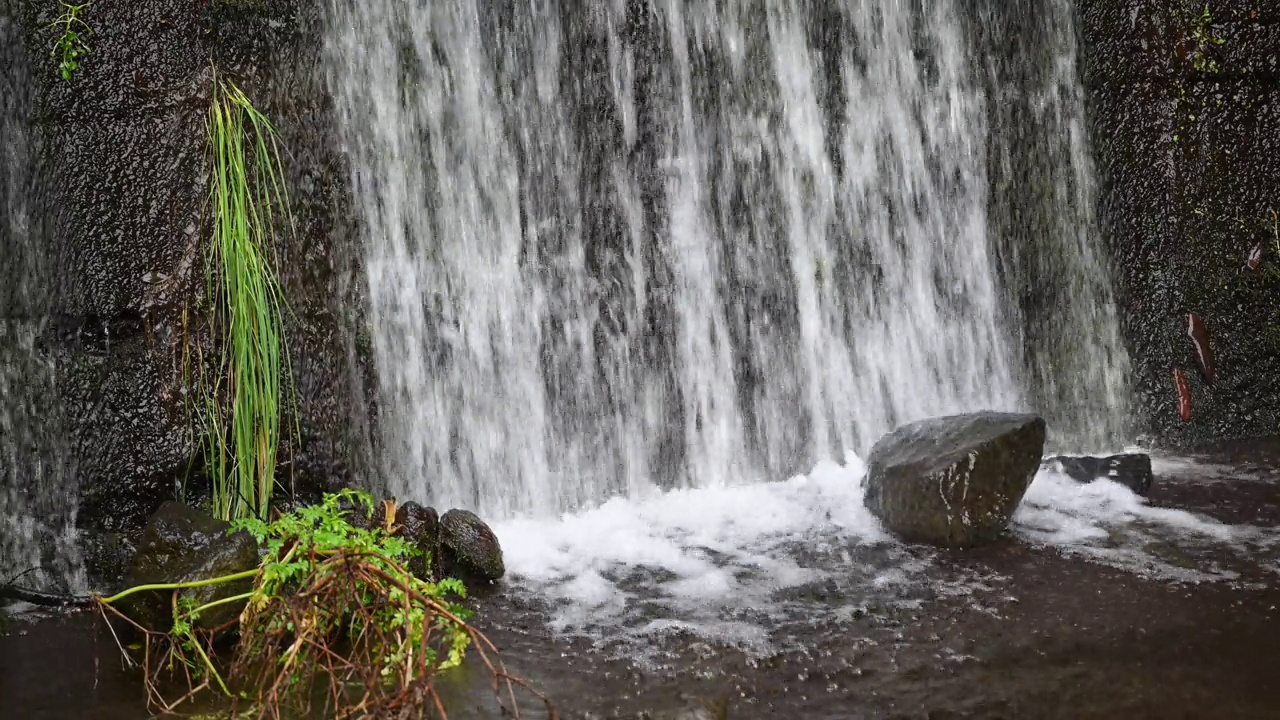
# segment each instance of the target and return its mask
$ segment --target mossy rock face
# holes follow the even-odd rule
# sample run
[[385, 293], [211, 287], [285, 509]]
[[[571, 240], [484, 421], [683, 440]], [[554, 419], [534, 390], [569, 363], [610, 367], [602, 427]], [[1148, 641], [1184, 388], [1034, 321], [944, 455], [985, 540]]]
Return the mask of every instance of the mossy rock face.
[[[182, 504], [173, 501], [162, 504], [149, 520], [143, 532], [141, 542], [125, 577], [125, 587], [150, 584], [198, 581], [251, 570], [259, 565], [259, 548], [251, 536], [243, 532], [229, 533], [230, 524]], [[167, 631], [172, 625], [171, 593], [167, 591], [137, 593], [122, 600], [118, 607], [122, 612], [150, 629]], [[181, 590], [180, 596], [191, 598], [200, 605], [251, 591], [253, 583], [252, 577], [237, 581]], [[205, 629], [216, 628], [236, 618], [245, 606], [243, 602], [223, 604], [200, 614], [195, 626]]]
[[903, 540], [955, 548], [971, 547], [991, 542], [1001, 536], [1039, 467], [1046, 435], [1045, 421], [1036, 415], [986, 412], [929, 419], [899, 428], [877, 441], [869, 456], [865, 500], [870, 511], [881, 520], [885, 528]]

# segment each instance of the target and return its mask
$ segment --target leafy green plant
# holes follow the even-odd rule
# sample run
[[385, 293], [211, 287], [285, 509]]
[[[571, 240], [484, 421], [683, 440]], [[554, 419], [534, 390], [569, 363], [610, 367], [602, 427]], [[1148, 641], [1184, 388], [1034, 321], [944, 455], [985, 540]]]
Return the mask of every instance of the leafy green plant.
[[[1214, 18], [1207, 2], [1201, 9], [1187, 9], [1185, 5], [1175, 4], [1171, 7], [1170, 13], [1175, 22], [1182, 23], [1186, 17], [1186, 35], [1182, 42], [1183, 47], [1190, 46], [1189, 53], [1194, 72], [1205, 74], [1215, 74], [1221, 72], [1216, 58], [1214, 48], [1225, 44], [1226, 40], [1213, 28]], [[1179, 143], [1193, 133], [1202, 116], [1209, 108], [1209, 99], [1202, 97], [1193, 100], [1189, 95], [1187, 87], [1180, 78], [1174, 82], [1172, 88], [1177, 108], [1177, 125], [1171, 137], [1174, 143]], [[1211, 101], [1219, 108], [1227, 103], [1220, 94]], [[1238, 94], [1231, 99], [1235, 102], [1241, 101]]]
[[1191, 18], [1191, 38], [1195, 43], [1195, 48], [1192, 55], [1194, 69], [1198, 72], [1216, 73], [1220, 70], [1217, 62], [1210, 55], [1210, 49], [1214, 46], [1222, 46], [1226, 40], [1212, 32], [1213, 17], [1207, 2], [1200, 14], [1193, 14]]
[[[407, 569], [422, 550], [395, 534], [393, 504], [384, 515], [393, 520], [367, 528], [351, 522], [344, 505], [353, 504], [366, 520], [372, 516], [372, 500], [364, 493], [348, 490], [326, 496], [320, 505], [304, 507], [268, 523], [252, 517], [233, 522], [233, 531], [249, 531], [266, 549], [258, 569], [194, 583], [139, 586], [97, 601], [105, 617], [122, 617], [146, 634], [147, 687], [153, 703], [168, 712], [198, 691], [211, 690], [235, 702], [249, 701], [259, 717], [278, 718], [291, 710], [309, 716], [318, 685], [328, 711], [343, 717], [377, 716], [393, 708], [414, 717], [431, 706], [446, 717], [431, 682], [436, 673], [462, 663], [469, 647], [474, 647], [496, 680], [504, 681], [514, 703], [514, 685], [526, 686], [489, 658], [496, 648], [466, 622], [470, 612], [449, 598], [465, 598], [464, 586], [454, 578], [432, 583], [415, 576]], [[215, 659], [211, 634], [196, 629], [202, 612], [227, 603], [245, 603], [237, 622], [240, 638], [229, 674], [224, 676]], [[135, 592], [174, 591], [172, 626], [165, 630], [142, 628], [112, 606]], [[178, 597], [178, 589], [241, 580], [248, 575], [254, 577], [253, 589], [202, 605]], [[188, 692], [175, 702], [165, 702], [157, 689], [160, 669], [174, 669], [187, 679]]]
[[93, 3], [74, 5], [60, 0], [61, 13], [49, 27], [61, 32], [55, 42], [51, 56], [60, 57], [59, 69], [62, 79], [69, 81], [76, 70], [80, 69], [80, 58], [92, 51], [83, 39], [85, 35], [92, 34], [92, 28], [80, 18], [80, 13]]
[[214, 324], [224, 329], [221, 363], [212, 381], [202, 377], [206, 431], [206, 467], [213, 484], [213, 514], [220, 518], [265, 517], [273, 490], [281, 430], [282, 379], [291, 377], [283, 329], [284, 297], [276, 274], [272, 242], [278, 229], [292, 228], [288, 197], [280, 174], [281, 163], [275, 128], [233, 82], [215, 77], [207, 130], [212, 165], [211, 202], [213, 235], [206, 266], [209, 296], [214, 302]]

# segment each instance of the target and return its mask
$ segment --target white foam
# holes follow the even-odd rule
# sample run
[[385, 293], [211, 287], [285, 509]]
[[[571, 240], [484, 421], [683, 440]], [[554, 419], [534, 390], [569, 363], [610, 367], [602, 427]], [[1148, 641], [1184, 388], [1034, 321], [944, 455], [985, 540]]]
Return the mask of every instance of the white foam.
[[1032, 482], [1014, 518], [1015, 523], [1027, 534], [1049, 543], [1067, 545], [1107, 536], [1107, 527], [1141, 521], [1167, 526], [1170, 531], [1182, 531], [1228, 541], [1234, 539], [1233, 527], [1186, 511], [1151, 506], [1146, 499], [1123, 485], [1104, 477], [1083, 485], [1061, 472], [1043, 469]]
[[[774, 593], [824, 579], [829, 571], [815, 567], [852, 563], [847, 547], [891, 542], [862, 503], [864, 466], [852, 453], [843, 465], [822, 462], [808, 476], [797, 476], [784, 482], [678, 490], [640, 501], [617, 498], [584, 513], [563, 516], [559, 521], [517, 520], [497, 525], [513, 581], [541, 593], [553, 606], [552, 628], [568, 633], [589, 635], [594, 628], [612, 626], [634, 635], [690, 630], [739, 644], [759, 645], [764, 639], [756, 621], [781, 606]], [[920, 571], [903, 562], [901, 568], [886, 568], [881, 582], [903, 582], [895, 575]], [[822, 557], [819, 563], [795, 558], [812, 554]]]
[[1158, 478], [1172, 478], [1192, 480], [1199, 483], [1211, 483], [1236, 480], [1247, 473], [1238, 467], [1207, 462], [1202, 460], [1150, 452], [1153, 473]]
[[[858, 616], [854, 610], [872, 605], [919, 606], [929, 597], [950, 597], [992, 590], [1007, 578], [939, 567], [933, 550], [901, 544], [888, 536], [863, 504], [865, 464], [851, 453], [842, 465], [821, 462], [811, 473], [781, 482], [677, 490], [643, 499], [616, 498], [594, 509], [553, 520], [514, 520], [497, 525], [511, 582], [544, 598], [550, 607], [552, 629], [563, 634], [588, 637], [600, 644], [625, 643], [635, 653], [634, 641], [686, 632], [760, 652], [770, 649], [778, 628], [791, 621], [840, 620]], [[1120, 484], [1104, 479], [1082, 485], [1058, 471], [1043, 470], [1035, 478], [1012, 521], [1013, 534], [1026, 541], [1155, 578], [1193, 582], [1234, 580], [1239, 574], [1220, 564], [1222, 557], [1278, 545], [1275, 531], [1225, 524], [1199, 514], [1155, 506]]]
[[1013, 518], [1013, 531], [1027, 541], [1055, 547], [1108, 565], [1164, 579], [1195, 581], [1234, 579], [1239, 573], [1219, 565], [1218, 560], [1203, 557], [1202, 551], [1212, 549], [1215, 556], [1246, 553], [1249, 548], [1270, 544], [1273, 532], [1250, 526], [1225, 524], [1207, 516], [1178, 509], [1156, 507], [1123, 485], [1104, 477], [1083, 485], [1053, 468], [1039, 471]]

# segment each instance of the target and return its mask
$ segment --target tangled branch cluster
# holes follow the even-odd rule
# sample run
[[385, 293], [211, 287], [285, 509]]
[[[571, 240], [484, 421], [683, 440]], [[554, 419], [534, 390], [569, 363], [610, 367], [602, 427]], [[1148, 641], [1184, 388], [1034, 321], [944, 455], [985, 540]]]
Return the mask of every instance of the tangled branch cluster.
[[[301, 509], [270, 524], [251, 519], [238, 522], [234, 528], [250, 531], [268, 550], [255, 575], [253, 591], [200, 606], [179, 598], [180, 585], [148, 588], [172, 592], [173, 626], [165, 632], [143, 627], [111, 605], [137, 588], [97, 602], [105, 618], [120, 618], [144, 635], [142, 663], [150, 707], [167, 712], [201, 692], [214, 691], [230, 699], [235, 716], [277, 720], [297, 712], [309, 717], [316, 708], [326, 717], [400, 720], [427, 717], [447, 718], [446, 708], [431, 683], [437, 672], [460, 664], [471, 646], [489, 672], [503, 714], [520, 718], [517, 688], [534, 695], [546, 706], [548, 718], [556, 718], [556, 710], [546, 698], [506, 671], [493, 644], [466, 621], [470, 612], [448, 598], [465, 594], [461, 582], [449, 578], [433, 584], [406, 570], [419, 550], [394, 534], [394, 525], [361, 529], [348, 523], [338, 504], [345, 499], [356, 499], [370, 515], [373, 505], [367, 496], [350, 491], [328, 496], [321, 505]], [[200, 614], [217, 603], [246, 601], [244, 612], [227, 626], [203, 631], [195, 626]], [[229, 631], [239, 632], [239, 641], [226, 679], [215, 658], [214, 641]], [[165, 678], [177, 679], [181, 695], [174, 700], [164, 698]]]

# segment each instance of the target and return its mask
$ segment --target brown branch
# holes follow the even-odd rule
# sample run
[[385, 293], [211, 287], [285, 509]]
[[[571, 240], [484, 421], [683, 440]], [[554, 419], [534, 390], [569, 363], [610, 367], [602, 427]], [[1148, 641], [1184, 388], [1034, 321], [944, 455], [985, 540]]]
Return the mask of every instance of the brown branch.
[[[214, 637], [239, 623], [241, 638], [229, 676], [257, 687], [257, 715], [264, 720], [279, 720], [286, 708], [311, 707], [317, 679], [328, 678], [321, 697], [337, 717], [416, 717], [429, 708], [448, 720], [443, 701], [432, 682], [439, 662], [458, 636], [436, 631], [446, 623], [466, 637], [490, 675], [495, 696], [502, 713], [520, 718], [517, 686], [543, 703], [551, 720], [559, 718], [552, 701], [507, 670], [496, 645], [442, 602], [426, 594], [426, 586], [417, 585], [401, 563], [371, 552], [339, 550], [331, 553], [308, 553], [314, 565], [301, 584], [287, 595], [269, 597], [263, 606], [249, 609], [240, 617], [211, 631], [192, 632], [196, 648], [213, 648]], [[146, 628], [109, 605], [99, 602], [99, 610], [110, 627], [109, 609], [145, 636], [143, 666], [148, 707], [170, 711], [211, 687], [208, 667], [202, 678], [193, 675], [192, 659], [170, 635]], [[178, 662], [188, 692], [170, 703], [160, 691], [160, 673], [166, 663]], [[387, 685], [382, 671], [387, 670], [400, 681]], [[117, 645], [129, 664], [134, 660], [116, 637]], [[164, 653], [158, 658], [153, 643], [166, 642]], [[393, 615], [403, 618], [398, 628], [386, 624]]]

